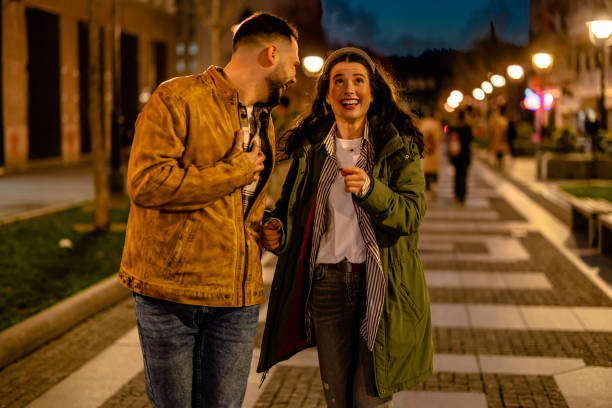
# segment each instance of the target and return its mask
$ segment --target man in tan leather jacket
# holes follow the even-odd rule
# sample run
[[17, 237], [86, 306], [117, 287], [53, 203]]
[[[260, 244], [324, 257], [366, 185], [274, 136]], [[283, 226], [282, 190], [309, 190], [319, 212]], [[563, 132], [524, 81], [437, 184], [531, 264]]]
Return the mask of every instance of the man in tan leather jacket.
[[263, 299], [263, 285], [260, 258], [260, 231], [269, 176], [274, 167], [275, 141], [269, 110], [277, 104], [283, 90], [295, 82], [296, 68], [299, 62], [296, 30], [284, 20], [266, 13], [257, 13], [242, 22], [234, 34], [232, 59], [225, 68], [211, 67], [201, 74], [171, 79], [160, 85], [138, 117], [128, 170], [128, 189], [132, 201], [119, 277], [122, 284], [134, 292], [135, 309], [144, 360], [147, 395], [154, 407], [188, 407], [195, 406], [238, 407], [242, 404], [251, 361], [260, 303]]

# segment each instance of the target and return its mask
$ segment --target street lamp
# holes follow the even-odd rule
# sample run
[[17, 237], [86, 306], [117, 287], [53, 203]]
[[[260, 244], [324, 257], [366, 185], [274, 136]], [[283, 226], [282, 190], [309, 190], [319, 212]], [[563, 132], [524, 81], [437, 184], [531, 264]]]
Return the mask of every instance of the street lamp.
[[475, 88], [472, 92], [472, 94], [475, 99], [479, 101], [481, 101], [485, 99], [485, 93], [482, 89], [478, 88]]
[[490, 80], [493, 86], [498, 87], [502, 87], [506, 85], [506, 81], [504, 77], [501, 75], [495, 74], [491, 76]]
[[458, 100], [452, 98], [452, 96], [449, 96], [447, 99], [446, 104], [452, 108], [454, 109], [458, 107], [460, 103]]
[[606, 50], [607, 52], [607, 47], [612, 41], [612, 20], [606, 19], [588, 21], [587, 24], [589, 32], [589, 40], [596, 46], [601, 47], [601, 56], [600, 63], [601, 77], [600, 82], [601, 88], [599, 104], [599, 108], [601, 117], [601, 129], [607, 129], [607, 112], [605, 106], [605, 77], [607, 61]]
[[[534, 115], [535, 140], [532, 140], [537, 143], [536, 157], [537, 169], [537, 178], [541, 180], [542, 172], [540, 162], [541, 153], [542, 133], [543, 111], [541, 101], [540, 102], [535, 110]], [[553, 57], [551, 54], [544, 52], [540, 52], [532, 54], [532, 64], [538, 73], [539, 85], [540, 90], [544, 89], [542, 77], [543, 73], [548, 71], [552, 68], [553, 62]]]
[[532, 55], [532, 61], [534, 66], [538, 69], [543, 71], [548, 69], [552, 66], [553, 62], [553, 58], [551, 54], [544, 52], [540, 52]]
[[493, 85], [488, 81], [483, 81], [481, 84], [481, 88], [485, 93], [490, 94], [493, 92]]
[[321, 57], [317, 56], [308, 56], [303, 59], [303, 65], [304, 71], [307, 76], [316, 76], [321, 70], [323, 66], [324, 61]]
[[456, 100], [459, 104], [463, 99], [463, 94], [461, 91], [457, 90], [453, 90], [452, 92], [451, 90], [450, 97], [454, 100]]
[[519, 80], [523, 77], [524, 73], [524, 70], [522, 66], [513, 64], [514, 65], [509, 65], [507, 68], [507, 73], [510, 78], [514, 80]]

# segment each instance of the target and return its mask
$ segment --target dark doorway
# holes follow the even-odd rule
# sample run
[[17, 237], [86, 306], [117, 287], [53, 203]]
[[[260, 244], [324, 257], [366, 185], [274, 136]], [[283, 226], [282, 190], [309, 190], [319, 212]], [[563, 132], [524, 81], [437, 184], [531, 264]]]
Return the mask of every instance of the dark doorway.
[[166, 63], [167, 59], [167, 48], [166, 43], [162, 42], [153, 41], [153, 63], [155, 67], [156, 79], [155, 87], [157, 87], [159, 84], [167, 79], [167, 67]]
[[121, 33], [121, 88], [122, 110], [124, 117], [124, 126], [123, 145], [127, 145], [131, 144], [134, 130], [134, 124], [137, 118], [139, 111], [138, 66], [138, 38], [133, 35]]
[[28, 8], [26, 14], [28, 57], [28, 115], [29, 137], [29, 158], [34, 159], [61, 156], [60, 105], [60, 78], [59, 55], [59, 16], [39, 10]]
[[89, 23], [80, 21], [78, 25], [79, 69], [80, 74], [79, 81], [80, 94], [79, 105], [80, 116], [81, 138], [81, 153], [87, 153], [91, 152], [91, 145], [89, 121], [89, 54]]

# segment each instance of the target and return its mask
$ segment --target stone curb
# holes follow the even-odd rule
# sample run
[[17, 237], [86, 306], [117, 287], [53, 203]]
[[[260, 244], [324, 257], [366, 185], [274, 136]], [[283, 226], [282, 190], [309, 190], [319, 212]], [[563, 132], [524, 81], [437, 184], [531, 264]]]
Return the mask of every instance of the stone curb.
[[493, 167], [483, 154], [479, 151], [476, 156], [480, 163], [484, 164], [489, 169], [508, 181], [545, 209], [561, 222], [569, 226], [571, 222], [570, 217], [570, 211], [569, 204], [565, 201], [562, 193], [555, 197], [548, 196], [532, 189], [522, 181], [513, 177], [512, 175], [505, 170], [501, 171]]
[[42, 345], [62, 335], [82, 321], [128, 296], [131, 292], [119, 284], [116, 274], [78, 293], [1, 332], [0, 333], [0, 369], [35, 350]]

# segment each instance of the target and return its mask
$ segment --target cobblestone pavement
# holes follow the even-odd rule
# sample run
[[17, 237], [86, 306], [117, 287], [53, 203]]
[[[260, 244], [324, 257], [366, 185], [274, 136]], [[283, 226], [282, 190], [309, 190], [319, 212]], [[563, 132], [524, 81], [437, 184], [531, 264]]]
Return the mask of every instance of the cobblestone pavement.
[[[485, 167], [472, 168], [466, 206], [457, 206], [451, 196], [450, 174], [446, 166], [442, 172], [437, 198], [430, 200], [428, 213], [422, 227], [420, 250], [427, 277], [432, 305], [435, 374], [425, 382], [395, 395], [394, 407], [491, 407], [559, 407], [612, 406], [612, 392], [606, 384], [612, 384], [612, 301], [597, 279], [588, 275], [589, 267], [569, 257], [530, 216], [540, 207], [525, 208], [525, 203], [497, 188], [503, 182]], [[0, 371], [0, 407], [54, 407], [54, 397], [80, 377], [87, 378], [87, 366], [117, 344], [137, 344], [131, 298], [89, 319], [70, 332], [27, 357]], [[244, 407], [325, 407], [315, 350], [310, 349], [273, 368], [259, 389], [260, 375], [254, 372], [265, 316], [264, 306], [255, 342], [256, 346]], [[149, 407], [144, 388], [144, 375], [140, 368], [110, 388], [89, 379], [84, 386], [91, 395], [91, 406], [112, 407]], [[274, 259], [267, 256], [264, 269], [267, 294], [270, 288]], [[111, 363], [118, 376], [122, 371], [122, 361], [115, 359]], [[60, 406], [84, 406], [68, 402]]]

